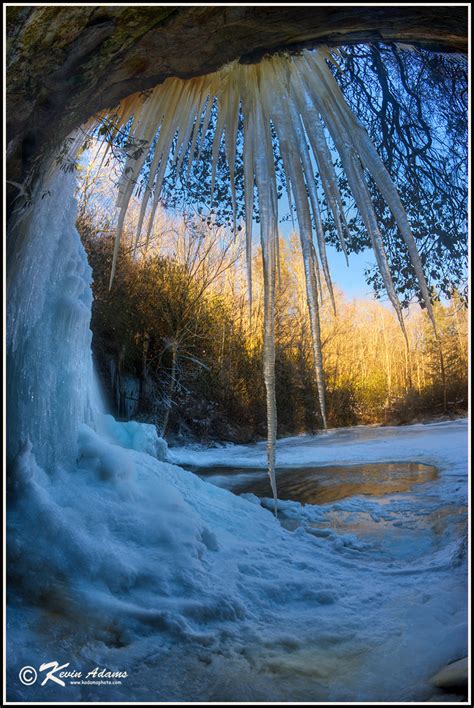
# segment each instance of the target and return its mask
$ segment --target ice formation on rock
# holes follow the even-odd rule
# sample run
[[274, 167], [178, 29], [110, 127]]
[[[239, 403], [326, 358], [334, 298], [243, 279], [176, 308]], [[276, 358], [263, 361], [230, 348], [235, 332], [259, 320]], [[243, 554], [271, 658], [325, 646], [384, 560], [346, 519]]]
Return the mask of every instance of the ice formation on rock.
[[32, 207], [9, 233], [11, 254], [8, 272], [7, 343], [8, 353], [8, 447], [11, 460], [28, 439], [32, 445], [37, 462], [47, 470], [56, 465], [71, 466], [75, 459], [78, 427], [82, 423], [91, 422], [101, 406], [92, 365], [90, 320], [92, 303], [91, 270], [75, 226], [76, 206], [74, 196], [75, 176], [61, 173], [46, 178], [33, 197]]
[[93, 368], [90, 325], [92, 300], [91, 270], [75, 224], [77, 209], [74, 193], [76, 184], [75, 175], [52, 169], [34, 194], [31, 207], [14, 225], [9, 235], [11, 252], [8, 274], [7, 341], [8, 363], [8, 458], [10, 463], [25, 450], [32, 451], [37, 464], [50, 473], [59, 468], [75, 470], [78, 453], [78, 432], [82, 424], [89, 425], [107, 440], [123, 447], [145, 452], [159, 459], [166, 457], [166, 443], [158, 438], [155, 426], [129, 421], [121, 424], [105, 413], [98, 382]]

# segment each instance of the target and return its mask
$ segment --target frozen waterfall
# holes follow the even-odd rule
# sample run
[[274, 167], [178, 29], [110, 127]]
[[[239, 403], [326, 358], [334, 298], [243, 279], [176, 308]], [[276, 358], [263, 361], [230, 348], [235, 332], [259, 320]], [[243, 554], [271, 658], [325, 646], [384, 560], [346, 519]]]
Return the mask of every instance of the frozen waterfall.
[[92, 302], [91, 271], [75, 225], [76, 211], [74, 175], [57, 171], [38, 186], [30, 209], [19, 218], [9, 234], [11, 254], [8, 275], [7, 345], [8, 361], [8, 413], [9, 417], [8, 454], [11, 461], [29, 439], [38, 463], [46, 469], [59, 465], [70, 467], [76, 462], [78, 426], [85, 422], [91, 423], [101, 406], [92, 364], [90, 319]]

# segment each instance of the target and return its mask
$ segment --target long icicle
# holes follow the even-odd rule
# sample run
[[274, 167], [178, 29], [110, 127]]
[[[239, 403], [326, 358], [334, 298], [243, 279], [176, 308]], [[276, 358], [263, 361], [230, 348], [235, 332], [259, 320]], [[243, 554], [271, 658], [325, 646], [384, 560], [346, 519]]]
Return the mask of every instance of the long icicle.
[[318, 107], [326, 123], [330, 128], [331, 135], [342, 162], [351, 189], [365, 226], [369, 235], [381, 276], [388, 296], [396, 312], [407, 346], [408, 340], [401, 307], [393, 282], [381, 234], [378, 225], [376, 216], [368, 188], [363, 175], [362, 167], [357, 154], [350, 142], [350, 138], [345, 131], [345, 127], [336, 111], [332, 110], [333, 106], [323, 98], [318, 98]]
[[286, 112], [287, 123], [290, 127], [299, 149], [299, 154], [302, 165], [314, 221], [320, 259], [324, 277], [333, 307], [334, 312], [336, 312], [336, 308], [330, 272], [327, 257], [323, 226], [314, 177], [314, 173], [311, 164], [306, 144], [306, 142], [298, 110], [291, 100], [287, 103], [290, 113]]
[[254, 158], [255, 149], [252, 140], [253, 133], [252, 116], [250, 112], [246, 112], [244, 119], [244, 187], [245, 211], [245, 228], [246, 250], [246, 259], [247, 279], [249, 306], [249, 323], [251, 328], [252, 320], [253, 289], [252, 274], [252, 244], [254, 195]]
[[366, 131], [347, 105], [342, 92], [326, 64], [322, 63], [319, 68], [332, 97], [335, 110], [339, 111], [362, 161], [370, 173], [391, 211], [395, 219], [406, 245], [419, 282], [420, 288], [427, 310], [434, 325], [434, 317], [428, 289], [425, 278], [421, 261], [405, 210], [402, 204], [397, 190], [391, 179], [385, 166], [376, 151]]
[[[311, 217], [309, 209], [301, 166], [298, 154], [291, 151], [292, 128], [284, 123], [284, 115], [279, 117], [283, 122], [276, 121], [276, 125], [280, 143], [280, 147], [286, 170], [293, 187], [299, 229], [305, 276], [307, 303], [313, 349], [313, 360], [321, 414], [324, 428], [327, 429], [324, 383], [323, 373], [318, 300], [318, 293], [315, 289]], [[290, 134], [285, 133], [285, 127], [290, 129]]]
[[274, 501], [275, 515], [277, 511], [277, 492], [275, 471], [276, 451], [277, 415], [275, 385], [275, 266], [276, 257], [275, 242], [278, 237], [277, 220], [274, 205], [276, 198], [276, 187], [272, 155], [271, 166], [268, 156], [268, 142], [271, 146], [270, 125], [265, 125], [265, 118], [261, 108], [256, 102], [255, 111], [255, 136], [257, 140], [257, 144], [267, 149], [256, 150], [255, 167], [255, 174], [257, 186], [261, 224], [261, 238], [264, 278], [264, 378], [266, 389], [267, 415], [267, 458], [269, 475]]
[[298, 71], [295, 70], [292, 85], [292, 93], [299, 108], [301, 117], [315, 157], [323, 189], [328, 205], [333, 217], [341, 248], [348, 264], [348, 254], [345, 234], [348, 230], [342, 200], [337, 185], [337, 178], [318, 112], [314, 105], [305, 83], [301, 78]]

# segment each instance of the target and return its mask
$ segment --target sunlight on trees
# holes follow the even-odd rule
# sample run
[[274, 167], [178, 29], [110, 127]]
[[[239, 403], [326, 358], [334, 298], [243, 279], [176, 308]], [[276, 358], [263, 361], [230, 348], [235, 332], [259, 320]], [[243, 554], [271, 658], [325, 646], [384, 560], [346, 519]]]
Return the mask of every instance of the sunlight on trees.
[[[261, 374], [262, 364], [264, 299], [260, 249], [253, 255], [253, 296], [251, 304], [247, 288], [246, 257], [243, 249], [224, 228], [158, 210], [148, 252], [133, 258], [133, 242], [139, 205], [131, 205], [122, 240], [114, 290], [107, 289], [114, 239], [105, 197], [97, 183], [93, 195], [89, 192], [89, 166], [82, 173], [78, 225], [94, 272], [93, 349], [115, 413], [124, 416], [119, 401], [125, 387], [120, 382], [133, 375], [139, 392], [134, 418], [153, 422], [162, 434], [191, 436], [201, 440], [221, 438], [243, 442], [265, 435], [265, 391]], [[438, 346], [427, 313], [414, 304], [404, 321], [410, 345], [408, 359], [404, 338], [395, 315], [388, 305], [374, 300], [349, 300], [335, 287], [336, 316], [327, 288], [320, 284], [322, 301], [320, 309], [322, 355], [324, 360], [328, 423], [330, 427], [366, 423], [401, 423], [443, 411], [443, 389], [439, 366]], [[293, 434], [322, 429], [317, 390], [312, 373], [312, 346], [304, 280], [304, 264], [299, 247], [298, 234], [279, 241], [280, 264], [275, 307], [276, 397], [279, 410], [278, 435]], [[449, 373], [447, 383], [447, 409], [453, 413], [467, 408], [467, 311], [461, 298], [455, 294], [449, 304], [435, 303], [434, 311]]]

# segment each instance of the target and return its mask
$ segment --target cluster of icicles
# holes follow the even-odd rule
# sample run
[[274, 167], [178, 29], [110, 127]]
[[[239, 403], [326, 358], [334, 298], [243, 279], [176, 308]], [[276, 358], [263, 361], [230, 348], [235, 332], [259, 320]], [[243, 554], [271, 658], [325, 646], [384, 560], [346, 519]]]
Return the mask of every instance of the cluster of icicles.
[[[326, 417], [319, 316], [322, 273], [333, 304], [334, 300], [326, 253], [325, 236], [317, 187], [317, 175], [336, 228], [341, 248], [347, 256], [347, 226], [326, 131], [330, 134], [372, 245], [388, 297], [393, 305], [406, 338], [401, 307], [393, 283], [382, 237], [368, 188], [366, 173], [370, 174], [391, 211], [407, 247], [430, 318], [434, 324], [429, 294], [417, 248], [399, 195], [367, 133], [349, 108], [327, 62], [335, 60], [326, 47], [296, 55], [278, 55], [266, 58], [256, 65], [245, 65], [234, 62], [212, 74], [188, 80], [170, 78], [147, 94], [136, 94], [122, 101], [119, 106], [98, 119], [113, 122], [111, 141], [126, 124], [134, 145], [147, 147], [127, 158], [119, 185], [117, 229], [111, 276], [113, 280], [125, 216], [140, 173], [148, 157], [151, 161], [148, 182], [142, 200], [135, 242], [137, 247], [143, 231], [148, 243], [167, 167], [172, 164], [188, 174], [192, 161], [198, 161], [209, 126], [213, 124], [211, 193], [214, 187], [216, 168], [222, 140], [228, 165], [235, 223], [236, 203], [235, 169], [239, 116], [243, 117], [243, 157], [248, 284], [250, 296], [252, 291], [252, 219], [256, 186], [264, 275], [264, 374], [266, 389], [268, 429], [268, 470], [276, 505], [275, 454], [276, 429], [274, 314], [278, 252], [278, 204], [272, 129], [276, 135], [283, 164], [290, 207], [296, 210], [303, 257], [314, 360], [314, 370], [322, 419], [326, 428]], [[217, 120], [212, 124], [211, 118], [213, 107], [217, 108]], [[317, 249], [313, 241], [313, 229], [316, 235]]]

